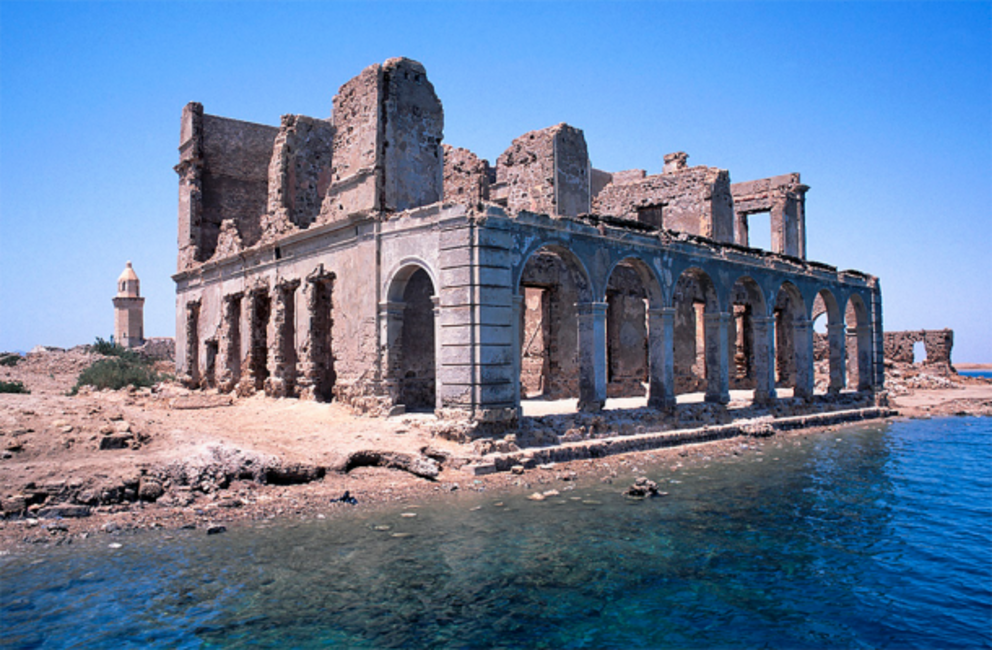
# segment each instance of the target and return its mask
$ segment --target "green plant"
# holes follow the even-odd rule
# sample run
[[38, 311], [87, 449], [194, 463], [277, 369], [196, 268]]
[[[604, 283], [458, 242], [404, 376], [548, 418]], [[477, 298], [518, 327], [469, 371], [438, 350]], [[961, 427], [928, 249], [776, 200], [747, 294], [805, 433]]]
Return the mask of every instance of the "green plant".
[[92, 351], [105, 356], [124, 358], [135, 362], [140, 361], [141, 356], [138, 354], [113, 342], [107, 341], [98, 336], [95, 343], [91, 347]]
[[0, 393], [13, 393], [30, 394], [30, 391], [25, 387], [21, 381], [13, 381], [9, 382], [0, 380]]
[[19, 354], [15, 353], [0, 353], [0, 366], [15, 366], [22, 358]]
[[152, 362], [141, 355], [116, 344], [97, 337], [95, 342], [91, 347], [92, 351], [107, 357], [96, 361], [80, 374], [75, 385], [70, 391], [69, 395], [75, 395], [81, 387], [87, 385], [99, 389], [107, 388], [117, 390], [128, 386], [148, 387], [166, 378], [156, 371]]

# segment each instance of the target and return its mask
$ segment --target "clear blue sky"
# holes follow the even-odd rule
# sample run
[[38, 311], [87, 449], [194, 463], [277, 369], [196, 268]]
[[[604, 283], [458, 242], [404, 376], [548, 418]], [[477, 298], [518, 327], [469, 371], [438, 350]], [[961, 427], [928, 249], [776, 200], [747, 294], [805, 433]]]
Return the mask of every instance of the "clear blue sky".
[[564, 121], [584, 129], [594, 166], [608, 170], [639, 168], [658, 173], [665, 152], [688, 151], [691, 163], [728, 168], [734, 182], [799, 170], [808, 186], [807, 223], [809, 258], [881, 276], [886, 329], [955, 328], [955, 361], [992, 361], [992, 3], [968, 3], [514, 3], [354, 4], [315, 3], [0, 2], [0, 350], [28, 349], [37, 344], [69, 346], [111, 335], [114, 282], [129, 258], [142, 280], [146, 335], [174, 336], [177, 177], [174, 172], [181, 107], [200, 100], [208, 113], [275, 125], [286, 112], [328, 117], [336, 89], [365, 66], [398, 55], [422, 61], [446, 109], [445, 140], [494, 161], [516, 135]]

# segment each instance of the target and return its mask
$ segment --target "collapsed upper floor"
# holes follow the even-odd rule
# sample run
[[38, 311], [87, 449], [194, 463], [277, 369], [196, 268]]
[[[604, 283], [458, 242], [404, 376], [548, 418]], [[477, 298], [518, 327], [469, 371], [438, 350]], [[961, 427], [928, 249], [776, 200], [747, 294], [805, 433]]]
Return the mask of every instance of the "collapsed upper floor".
[[805, 260], [805, 187], [797, 173], [732, 184], [727, 170], [705, 166], [688, 166], [685, 152], [665, 155], [662, 173], [650, 175], [644, 170], [604, 171], [592, 167], [583, 131], [563, 123], [517, 137], [493, 165], [470, 151], [442, 144], [444, 120], [443, 107], [421, 64], [403, 57], [370, 66], [342, 86], [333, 100], [333, 117], [324, 119], [285, 114], [278, 128], [209, 115], [198, 102], [183, 108], [180, 134], [179, 259], [180, 272], [315, 225], [359, 218], [389, 218], [410, 209], [439, 202], [500, 204], [511, 216], [524, 211], [572, 218], [595, 214], [747, 246], [749, 242], [748, 217], [762, 212], [770, 215], [772, 251]]

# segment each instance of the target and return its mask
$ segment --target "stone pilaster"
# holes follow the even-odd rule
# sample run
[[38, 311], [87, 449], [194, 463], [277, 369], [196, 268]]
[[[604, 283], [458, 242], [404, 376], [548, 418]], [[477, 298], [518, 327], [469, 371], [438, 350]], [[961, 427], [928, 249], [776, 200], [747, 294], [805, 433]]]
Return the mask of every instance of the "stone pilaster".
[[796, 366], [796, 377], [794, 391], [794, 397], [805, 399], [811, 399], [814, 393], [814, 383], [813, 330], [811, 320], [797, 320], [793, 322]]
[[592, 302], [576, 304], [579, 324], [580, 392], [578, 407], [580, 411], [597, 411], [602, 409], [606, 400], [606, 321], [608, 305], [604, 302]]
[[754, 401], [758, 403], [767, 403], [775, 400], [777, 396], [775, 386], [775, 361], [776, 357], [775, 344], [775, 325], [776, 319], [772, 317], [752, 317], [752, 323], [754, 338], [754, 350], [753, 365], [756, 383], [754, 393]]
[[649, 363], [649, 389], [648, 406], [656, 409], [670, 411], [677, 405], [674, 389], [674, 326], [675, 308], [670, 308], [648, 309]]
[[846, 357], [846, 348], [845, 341], [846, 325], [842, 323], [831, 323], [826, 326], [829, 350], [829, 378], [828, 392], [832, 394], [838, 393], [845, 387], [846, 371], [845, 367]]
[[730, 401], [729, 386], [729, 371], [727, 337], [727, 332], [730, 314], [725, 312], [705, 313], [704, 318], [704, 327], [707, 388], [704, 401], [726, 405]]

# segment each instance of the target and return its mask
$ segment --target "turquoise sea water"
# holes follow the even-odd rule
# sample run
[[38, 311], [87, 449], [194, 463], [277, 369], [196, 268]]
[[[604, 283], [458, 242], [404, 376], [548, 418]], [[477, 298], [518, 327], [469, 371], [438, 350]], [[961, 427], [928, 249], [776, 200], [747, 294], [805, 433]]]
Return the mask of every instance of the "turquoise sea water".
[[972, 377], [992, 378], [992, 370], [960, 370], [959, 374]]
[[992, 418], [948, 418], [895, 422], [804, 437], [772, 437], [757, 451], [740, 447], [740, 455], [674, 469], [671, 462], [640, 467], [669, 493], [667, 497], [634, 502], [618, 494], [633, 472], [614, 483], [553, 484], [562, 494], [539, 503], [525, 499], [534, 489], [495, 494], [465, 490], [422, 507], [304, 522], [283, 522], [234, 529], [208, 538], [202, 530], [115, 537], [104, 535], [69, 546], [0, 557], [0, 644], [14, 648], [118, 647], [567, 648], [979, 648], [992, 646]]

